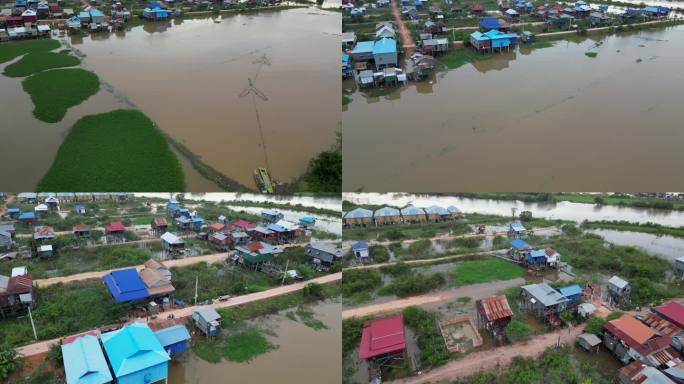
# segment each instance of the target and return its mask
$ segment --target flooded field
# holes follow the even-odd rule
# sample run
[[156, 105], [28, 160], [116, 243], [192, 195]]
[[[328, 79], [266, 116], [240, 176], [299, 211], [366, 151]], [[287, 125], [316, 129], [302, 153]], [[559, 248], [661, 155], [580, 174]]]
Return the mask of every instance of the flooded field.
[[587, 231], [603, 237], [607, 242], [620, 245], [634, 246], [653, 254], [664, 258], [672, 262], [676, 259], [684, 256], [684, 239], [665, 235], [660, 236], [652, 234], [628, 231], [623, 231], [604, 229], [592, 229]]
[[466, 213], [477, 213], [510, 216], [512, 208], [517, 208], [518, 212], [525, 210], [533, 212], [534, 217], [553, 219], [572, 220], [579, 223], [585, 220], [593, 221], [608, 220], [616, 220], [637, 223], [645, 223], [650, 222], [667, 226], [673, 226], [678, 227], [684, 225], [684, 212], [652, 209], [645, 209], [603, 205], [605, 206], [569, 202], [545, 203], [528, 203], [517, 201], [474, 199], [446, 196], [398, 193], [381, 194], [377, 193], [364, 193], [360, 194], [345, 194], [343, 199], [359, 204], [404, 206], [410, 204], [420, 207], [427, 207], [434, 204], [445, 206], [456, 205]]
[[287, 382], [308, 383], [314, 384], [339, 382], [341, 374], [341, 349], [330, 346], [339, 346], [341, 342], [341, 330], [340, 303], [327, 302], [312, 307], [316, 318], [322, 321], [328, 329], [314, 330], [299, 322], [290, 320], [282, 314], [262, 318], [249, 322], [263, 329], [268, 330], [274, 334], [266, 336], [272, 344], [278, 345], [277, 349], [257, 357], [249, 363], [234, 363], [223, 360], [217, 364], [208, 363], [191, 354], [187, 354], [182, 360], [173, 362], [169, 366], [169, 384], [202, 384], [232, 382], [250, 382], [257, 383], [280, 382], [287, 377]]
[[[247, 187], [254, 188], [252, 172], [256, 167], [269, 165], [275, 178], [281, 181], [290, 181], [304, 172], [311, 158], [334, 145], [340, 121], [338, 50], [338, 38], [341, 20], [339, 13], [312, 7], [211, 18], [178, 20], [140, 25], [121, 32], [80, 37], [70, 36], [66, 43], [84, 55], [84, 66], [98, 74], [104, 85], [98, 94], [70, 111], [61, 123], [43, 124], [31, 116], [32, 104], [21, 88], [20, 80], [1, 77], [0, 114], [10, 117], [1, 127], [0, 160], [14, 165], [8, 169], [9, 189], [32, 189], [48, 169], [63, 138], [75, 121], [87, 114], [109, 111], [118, 108], [136, 107], [157, 123], [161, 129], [217, 170]], [[189, 190], [215, 191], [215, 186], [193, 171], [188, 161], [181, 158]], [[16, 148], [30, 148], [34, 154], [18, 162]], [[240, 93], [250, 88], [250, 81], [256, 91], [241, 98]], [[257, 124], [257, 110], [262, 130]]]
[[[372, 98], [356, 90], [352, 81], [342, 83], [353, 101], [343, 108], [345, 190], [397, 191], [460, 191], [500, 190], [503, 184], [506, 190], [630, 190], [634, 188], [634, 174], [642, 175], [638, 181], [653, 190], [684, 188], [683, 180], [674, 181], [667, 175], [677, 171], [672, 167], [684, 159], [678, 144], [684, 140], [684, 133], [676, 122], [680, 120], [681, 108], [678, 99], [684, 74], [680, 69], [684, 59], [684, 25], [666, 29], [582, 38], [576, 42], [556, 41], [552, 47], [534, 50], [523, 48], [449, 71], [438, 72], [432, 80], [407, 85], [388, 96]], [[585, 57], [587, 51], [598, 52], [597, 58]]]

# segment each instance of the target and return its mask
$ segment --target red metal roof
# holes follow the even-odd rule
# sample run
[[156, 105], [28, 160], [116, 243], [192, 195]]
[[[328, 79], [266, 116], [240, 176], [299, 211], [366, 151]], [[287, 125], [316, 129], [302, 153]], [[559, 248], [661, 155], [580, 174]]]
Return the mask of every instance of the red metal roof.
[[633, 348], [638, 348], [647, 341], [657, 335], [653, 330], [630, 315], [626, 314], [619, 318], [606, 323], [605, 327], [608, 331]]
[[511, 317], [513, 313], [505, 296], [501, 295], [502, 296], [492, 296], [484, 298], [478, 301], [478, 308], [487, 320], [488, 321], [493, 321], [498, 320], [504, 318]]
[[647, 341], [640, 346], [634, 349], [641, 355], [644, 356], [663, 349], [668, 346], [672, 344], [672, 338], [667, 336], [660, 336], [655, 338], [654, 338]]
[[250, 222], [246, 220], [241, 219], [231, 223], [235, 226], [240, 228], [247, 229], [255, 228], [256, 226], [255, 224]]
[[105, 227], [105, 231], [108, 232], [121, 232], [125, 231], [125, 227], [122, 222], [118, 221], [114, 221], [110, 223], [108, 223]]
[[165, 219], [160, 217], [158, 217], [154, 219], [154, 225], [158, 227], [164, 226], [168, 226], [168, 225]]
[[684, 328], [684, 306], [678, 302], [674, 301], [670, 301], [654, 308], [653, 310], [673, 323], [681, 328]]
[[403, 316], [399, 315], [380, 319], [370, 320], [364, 323], [359, 352], [359, 359], [367, 359], [386, 354], [401, 352], [405, 349], [405, 336], [404, 331]]

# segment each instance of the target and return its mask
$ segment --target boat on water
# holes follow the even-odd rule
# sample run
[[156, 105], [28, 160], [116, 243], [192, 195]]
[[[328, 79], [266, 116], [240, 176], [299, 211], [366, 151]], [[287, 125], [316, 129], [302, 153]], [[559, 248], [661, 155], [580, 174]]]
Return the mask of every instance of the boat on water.
[[254, 170], [254, 176], [255, 182], [260, 192], [265, 193], [271, 194], [275, 192], [274, 184], [269, 169], [265, 167], [260, 167]]

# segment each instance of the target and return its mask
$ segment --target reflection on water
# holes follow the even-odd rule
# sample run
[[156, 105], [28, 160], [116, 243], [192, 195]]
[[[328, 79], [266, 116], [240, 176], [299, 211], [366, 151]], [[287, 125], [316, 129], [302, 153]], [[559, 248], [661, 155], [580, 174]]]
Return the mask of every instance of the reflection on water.
[[[110, 111], [117, 108], [139, 108], [173, 138], [185, 145], [205, 162], [232, 178], [248, 186], [253, 187], [252, 169], [265, 163], [252, 104], [237, 96], [247, 85], [247, 77], [255, 77], [256, 60], [266, 54], [271, 65], [263, 66], [258, 74], [259, 88], [268, 95], [269, 101], [259, 107], [271, 167], [275, 178], [286, 181], [303, 173], [309, 160], [335, 142], [335, 132], [339, 127], [338, 66], [337, 36], [341, 20], [338, 12], [304, 9], [221, 17], [221, 23], [214, 23], [211, 18], [149, 23], [113, 33], [97, 33], [84, 36], [70, 35], [66, 42], [85, 55], [84, 66], [98, 74], [103, 83], [101, 91], [78, 106], [70, 109], [63, 121], [55, 124], [42, 123], [32, 117], [33, 105], [21, 86], [21, 80], [0, 76], [0, 115], [4, 116], [0, 129], [0, 162], [13, 165], [4, 169], [5, 189], [33, 189], [48, 169], [65, 135], [76, 120], [85, 115]], [[189, 190], [211, 191], [217, 187], [197, 173], [187, 160], [180, 158]], [[31, 156], [19, 156], [17, 148], [30, 148]]]
[[169, 384], [253, 383], [309, 383], [314, 384], [339, 382], [341, 374], [341, 320], [339, 303], [327, 302], [312, 307], [316, 318], [322, 321], [329, 328], [316, 331], [297, 321], [288, 320], [283, 314], [257, 319], [249, 323], [276, 335], [266, 335], [271, 343], [278, 345], [277, 349], [257, 357], [249, 363], [235, 363], [224, 360], [216, 364], [206, 362], [189, 353], [180, 361], [172, 362], [169, 367]]
[[512, 208], [516, 208], [518, 213], [525, 210], [532, 212], [534, 217], [552, 219], [571, 220], [579, 223], [585, 220], [593, 221], [614, 220], [642, 223], [650, 222], [668, 226], [678, 227], [684, 225], [684, 211], [674, 211], [613, 206], [602, 206], [569, 202], [545, 203], [526, 203], [519, 201], [473, 199], [445, 196], [399, 193], [382, 194], [378, 193], [345, 193], [343, 199], [359, 204], [404, 206], [410, 204], [420, 207], [427, 207], [433, 205], [440, 205], [445, 207], [453, 204], [459, 207], [466, 213], [477, 213], [510, 216]]
[[646, 233], [626, 231], [622, 231], [603, 229], [593, 229], [586, 231], [598, 235], [604, 238], [607, 242], [619, 245], [632, 246], [640, 248], [650, 253], [658, 255], [668, 260], [673, 261], [680, 257], [684, 257], [684, 239], [665, 235], [660, 236]]
[[[639, 182], [654, 190], [684, 188], [684, 179], [673, 179], [667, 175], [678, 172], [673, 167], [684, 159], [678, 144], [684, 141], [684, 133], [676, 123], [681, 117], [681, 107], [678, 101], [684, 76], [681, 65], [684, 55], [684, 25], [672, 28], [607, 36], [592, 36], [576, 41], [556, 41], [553, 47], [535, 50], [530, 55], [523, 51], [494, 55], [489, 59], [436, 75], [430, 82], [412, 83], [390, 97], [368, 98], [348, 82], [343, 83], [353, 101], [343, 111], [345, 190], [404, 191], [461, 191], [506, 190], [626, 190], [633, 188], [634, 175], [640, 175]], [[596, 58], [590, 59], [584, 55], [598, 39], [603, 39]]]
[[257, 108], [262, 127], [269, 163], [276, 178], [286, 181], [303, 173], [310, 159], [334, 144], [339, 121], [339, 85], [337, 37], [341, 20], [340, 13], [303, 8], [283, 11], [266, 12], [217, 18], [218, 24], [211, 18], [148, 23], [114, 34], [97, 34], [86, 37], [71, 37], [70, 43], [85, 55], [85, 63], [157, 123], [162, 130], [200, 156], [202, 160], [223, 173], [249, 187], [253, 186], [252, 169], [265, 164], [254, 106], [250, 97], [242, 98], [238, 96], [248, 85], [248, 77], [267, 96], [268, 101], [257, 100]]

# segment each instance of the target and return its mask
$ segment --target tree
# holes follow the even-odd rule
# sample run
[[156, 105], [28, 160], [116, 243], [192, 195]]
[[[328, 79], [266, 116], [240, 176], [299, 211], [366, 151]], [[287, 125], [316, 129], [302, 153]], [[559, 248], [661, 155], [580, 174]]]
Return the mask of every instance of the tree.
[[304, 178], [309, 188], [313, 192], [340, 192], [342, 184], [342, 157], [340, 151], [324, 151], [319, 154], [319, 156], [311, 160], [309, 166], [309, 170]]
[[592, 334], [601, 335], [603, 331], [603, 328], [606, 322], [606, 320], [600, 317], [593, 316], [589, 318], [590, 319], [586, 322], [585, 331], [585, 332], [592, 333]]
[[11, 373], [18, 369], [21, 365], [21, 360], [18, 358], [16, 350], [8, 346], [2, 346], [0, 349], [0, 381], [6, 381], [9, 377]]
[[594, 203], [598, 205], [604, 205], [605, 203], [605, 199], [601, 196], [596, 196], [594, 199]]
[[530, 211], [522, 211], [519, 216], [521, 221], [526, 222], [532, 221], [533, 217], [532, 212]]

